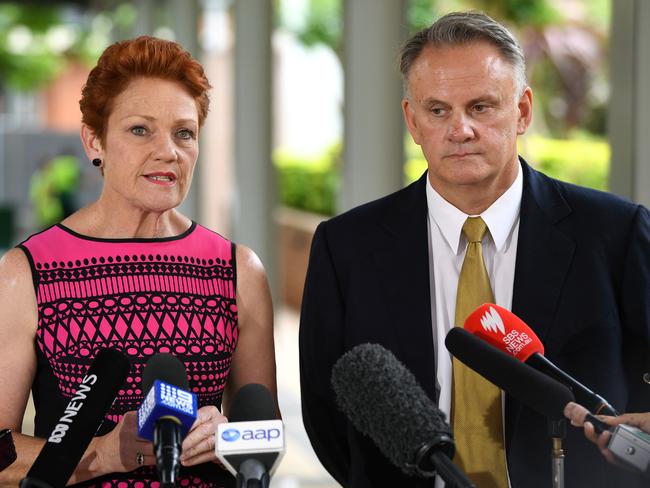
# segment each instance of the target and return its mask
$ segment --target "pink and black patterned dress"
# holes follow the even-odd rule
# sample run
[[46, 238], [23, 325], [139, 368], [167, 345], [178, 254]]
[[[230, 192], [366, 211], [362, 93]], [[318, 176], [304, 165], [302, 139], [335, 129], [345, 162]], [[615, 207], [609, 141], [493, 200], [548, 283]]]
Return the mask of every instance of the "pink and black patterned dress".
[[[131, 361], [131, 372], [99, 430], [99, 435], [109, 432], [127, 411], [137, 410], [142, 401], [141, 378], [145, 363], [152, 355], [162, 352], [172, 353], [183, 361], [187, 370], [190, 387], [198, 396], [200, 406], [215, 405], [220, 408], [223, 391], [230, 371], [232, 355], [237, 343], [236, 271], [235, 244], [193, 222], [191, 227], [181, 235], [169, 238], [135, 239], [100, 239], [80, 235], [60, 224], [32, 236], [18, 246], [26, 253], [31, 266], [38, 307], [38, 326], [36, 335], [37, 371], [32, 388], [35, 405], [35, 436], [47, 438], [100, 348], [113, 348], [124, 352]], [[84, 486], [139, 488], [159, 486], [154, 467], [145, 467], [132, 472], [115, 474], [86, 482]], [[182, 468], [180, 486], [234, 486], [234, 478], [212, 462], [189, 469]]]

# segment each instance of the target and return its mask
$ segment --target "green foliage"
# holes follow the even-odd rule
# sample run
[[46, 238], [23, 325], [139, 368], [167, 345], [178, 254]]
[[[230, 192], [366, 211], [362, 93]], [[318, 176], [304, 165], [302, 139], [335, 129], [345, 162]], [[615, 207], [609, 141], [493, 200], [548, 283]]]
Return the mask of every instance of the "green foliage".
[[300, 34], [299, 38], [305, 45], [310, 46], [318, 43], [322, 43], [331, 47], [335, 52], [340, 53], [341, 47], [340, 45], [342, 36], [342, 0], [310, 0], [310, 5], [307, 22], [304, 31]]
[[90, 65], [95, 63], [99, 55], [110, 41], [111, 31], [115, 27], [124, 30], [135, 23], [136, 8], [126, 3], [121, 4], [108, 12], [99, 12], [92, 15], [83, 17], [84, 21], [80, 24], [64, 17], [62, 7], [58, 6], [27, 5], [17, 2], [1, 2], [0, 7], [0, 87], [5, 86], [11, 89], [22, 91], [36, 90], [46, 85], [62, 70], [70, 59], [80, 60]]
[[607, 190], [610, 155], [610, 149], [608, 143], [603, 140], [578, 138], [568, 139], [550, 139], [532, 135], [524, 140], [522, 147], [525, 157], [541, 171], [551, 177], [576, 184], [601, 190]]
[[78, 185], [80, 177], [80, 169], [78, 160], [75, 156], [61, 155], [47, 162], [44, 167], [33, 173], [30, 182], [30, 198], [33, 208], [36, 221], [42, 228], [51, 225], [65, 218], [65, 203], [75, 191]]
[[556, 22], [560, 19], [560, 15], [552, 6], [548, 0], [470, 0], [469, 3], [475, 8], [485, 12], [489, 15], [501, 21], [519, 26], [544, 26]]
[[585, 8], [588, 22], [596, 24], [605, 31], [609, 29], [611, 14], [612, 0], [590, 0], [589, 2], [585, 2]]
[[434, 7], [436, 3], [436, 0], [410, 0], [408, 6], [406, 13], [408, 25], [411, 33], [417, 32], [429, 26], [433, 22], [435, 15]]
[[0, 7], [0, 84], [5, 84], [15, 89], [28, 90], [41, 86], [49, 81], [58, 73], [62, 66], [64, 60], [50, 49], [46, 41], [46, 35], [49, 28], [59, 22], [58, 11], [52, 7], [23, 6], [10, 3], [2, 3]]
[[45, 33], [49, 28], [60, 20], [58, 10], [52, 7], [29, 5], [21, 5], [17, 2], [3, 2], [0, 5], [0, 28], [4, 31], [6, 27], [14, 25], [23, 25], [38, 33]]
[[277, 151], [274, 155], [274, 163], [276, 167], [281, 203], [290, 207], [325, 215], [334, 215], [336, 211], [336, 198], [340, 184], [340, 171], [341, 145], [337, 144], [320, 157], [312, 158], [296, 156], [282, 151]]
[[343, 0], [309, 0], [305, 14], [306, 16], [304, 22], [290, 22], [287, 7], [283, 7], [283, 0], [275, 0], [277, 7], [276, 23], [295, 35], [301, 43], [307, 46], [313, 46], [319, 44], [323, 44], [329, 47], [340, 57], [342, 53], [343, 7]]

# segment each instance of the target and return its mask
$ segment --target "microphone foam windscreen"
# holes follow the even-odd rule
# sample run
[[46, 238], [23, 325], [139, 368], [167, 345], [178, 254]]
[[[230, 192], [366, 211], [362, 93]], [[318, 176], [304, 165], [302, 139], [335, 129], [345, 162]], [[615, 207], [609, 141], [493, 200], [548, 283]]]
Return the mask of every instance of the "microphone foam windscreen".
[[[393, 354], [378, 344], [360, 344], [342, 356], [333, 367], [331, 382], [336, 395], [336, 401], [339, 407], [355, 427], [362, 433], [370, 437], [388, 459], [405, 473], [410, 475], [417, 474], [414, 468], [414, 456], [423, 445], [431, 443], [442, 435], [451, 437], [450, 427], [445, 421], [445, 414], [436, 407], [425, 393], [412, 374]], [[453, 457], [453, 443], [445, 446], [452, 449], [449, 457]]]
[[273, 420], [277, 418], [276, 407], [272, 394], [264, 385], [254, 383], [250, 383], [242, 387], [238, 390], [233, 398], [230, 409], [228, 422], [262, 421], [260, 420]]
[[152, 386], [155, 380], [159, 380], [179, 388], [186, 391], [190, 391], [187, 373], [184, 364], [176, 357], [168, 353], [157, 353], [148, 360], [145, 366], [142, 377], [142, 391], [146, 394]]
[[469, 315], [464, 324], [464, 328], [504, 352], [524, 362], [534, 353], [544, 354], [544, 347], [535, 333], [524, 321], [508, 310], [495, 304], [488, 303], [482, 305]]
[[552, 419], [563, 419], [563, 410], [567, 403], [574, 400], [573, 394], [567, 387], [555, 380], [496, 348], [462, 328], [454, 327], [448, 333], [445, 340], [445, 344], [450, 353], [466, 365], [500, 388], [532, 409]]

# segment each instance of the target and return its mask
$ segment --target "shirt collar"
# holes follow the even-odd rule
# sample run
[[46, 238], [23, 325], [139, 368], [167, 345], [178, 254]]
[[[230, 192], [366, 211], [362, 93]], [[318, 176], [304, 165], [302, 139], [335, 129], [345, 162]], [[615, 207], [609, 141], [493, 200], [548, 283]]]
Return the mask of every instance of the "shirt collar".
[[[480, 215], [488, 227], [490, 235], [494, 241], [497, 252], [503, 252], [511, 231], [519, 216], [520, 207], [523, 189], [523, 177], [521, 167], [518, 163], [518, 173], [512, 185], [487, 209]], [[448, 202], [433, 189], [427, 176], [426, 193], [429, 216], [439, 228], [445, 240], [454, 252], [458, 255], [463, 226], [468, 216]]]

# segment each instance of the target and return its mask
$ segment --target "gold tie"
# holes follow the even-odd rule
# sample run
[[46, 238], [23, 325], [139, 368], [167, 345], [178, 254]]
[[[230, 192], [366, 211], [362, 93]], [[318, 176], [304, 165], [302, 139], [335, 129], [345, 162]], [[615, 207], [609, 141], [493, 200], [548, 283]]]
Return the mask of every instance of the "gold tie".
[[[508, 488], [502, 422], [501, 393], [500, 389], [453, 357], [453, 386], [452, 419], [456, 448], [455, 463], [464, 470], [478, 488]], [[467, 316], [483, 303], [492, 303], [494, 299], [489, 279], [483, 258], [481, 242], [487, 230], [486, 223], [479, 217], [468, 217], [462, 230], [467, 239], [468, 244], [458, 283], [455, 317], [455, 326], [462, 327]]]

